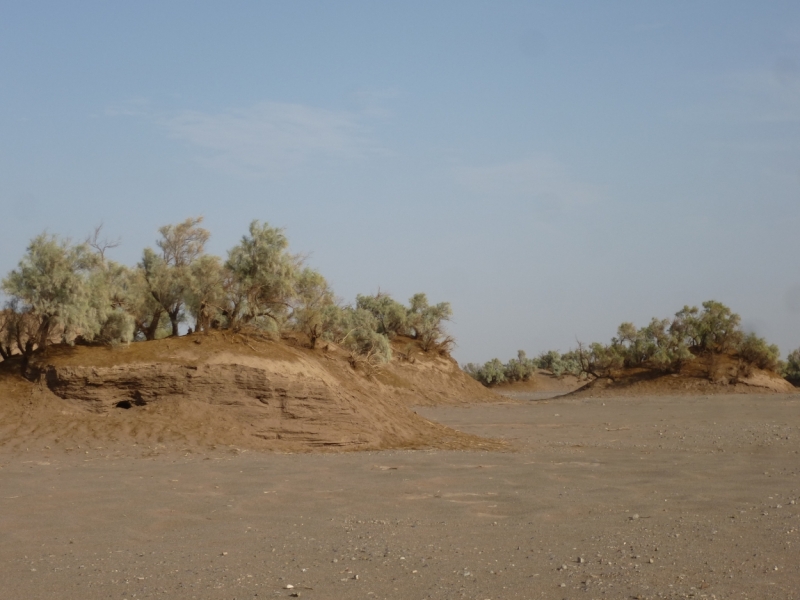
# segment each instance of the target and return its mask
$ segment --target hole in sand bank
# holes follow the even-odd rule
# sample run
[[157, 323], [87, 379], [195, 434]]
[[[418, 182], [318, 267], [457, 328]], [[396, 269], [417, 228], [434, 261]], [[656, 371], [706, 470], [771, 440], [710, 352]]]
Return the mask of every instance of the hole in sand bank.
[[126, 409], [130, 409], [134, 406], [144, 406], [148, 403], [144, 399], [139, 391], [135, 391], [131, 400], [123, 400], [114, 405], [118, 408]]

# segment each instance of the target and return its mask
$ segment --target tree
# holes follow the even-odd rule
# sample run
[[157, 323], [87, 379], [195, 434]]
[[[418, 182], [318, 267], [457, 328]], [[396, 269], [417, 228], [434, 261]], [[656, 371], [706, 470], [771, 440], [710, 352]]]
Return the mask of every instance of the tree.
[[789, 353], [783, 372], [784, 377], [795, 383], [800, 383], [800, 348], [799, 348]]
[[777, 371], [779, 367], [780, 351], [776, 345], [770, 345], [762, 338], [753, 333], [744, 336], [737, 350], [740, 359], [748, 366], [768, 370]]
[[[93, 301], [89, 279], [90, 274], [97, 265], [97, 259], [86, 244], [73, 244], [68, 240], [62, 240], [55, 236], [43, 233], [32, 240], [18, 266], [1, 283], [2, 290], [12, 298], [8, 308], [15, 313], [25, 315], [24, 319], [18, 320], [16, 331], [20, 350], [27, 359], [36, 348], [44, 349], [56, 334], [64, 341], [69, 336], [82, 335], [90, 340], [98, 333], [102, 324]], [[26, 338], [23, 343], [19, 326], [24, 321]]]
[[292, 318], [297, 328], [308, 336], [311, 349], [315, 348], [318, 339], [335, 326], [335, 316], [330, 308], [335, 304], [334, 295], [328, 283], [322, 275], [313, 269], [305, 268], [297, 276], [295, 287], [295, 302]]
[[581, 370], [581, 372], [596, 378], [613, 378], [615, 371], [624, 366], [624, 358], [617, 347], [612, 344], [607, 346], [599, 343], [592, 343], [587, 347], [578, 341], [577, 356]]
[[463, 370], [469, 375], [484, 385], [489, 387], [506, 382], [505, 366], [498, 358], [494, 358], [481, 365], [470, 363], [464, 365]]
[[197, 332], [209, 329], [212, 325], [218, 321], [226, 303], [226, 282], [229, 275], [223, 266], [219, 257], [207, 255], [203, 255], [193, 261], [190, 267], [189, 287], [186, 292], [186, 308], [195, 317], [194, 331]]
[[227, 304], [224, 311], [230, 327], [237, 328], [244, 324], [251, 324], [267, 328], [280, 327], [288, 316], [294, 291], [294, 286], [301, 259], [288, 253], [288, 241], [282, 229], [270, 227], [267, 223], [262, 224], [255, 220], [249, 226], [249, 235], [244, 236], [239, 244], [229, 251], [225, 267], [230, 273], [230, 280], [227, 289]]
[[505, 379], [509, 381], [528, 381], [535, 372], [536, 367], [536, 363], [534, 359], [528, 359], [524, 350], [518, 350], [518, 354], [516, 359], [511, 359], [504, 366]]
[[685, 339], [689, 347], [693, 347], [702, 352], [726, 353], [734, 351], [743, 338], [739, 327], [741, 319], [739, 315], [732, 312], [730, 308], [719, 302], [711, 300], [702, 303], [703, 309], [701, 313], [697, 307], [685, 307], [677, 313], [672, 325], [672, 332]]
[[406, 333], [408, 311], [404, 305], [394, 300], [389, 294], [379, 291], [374, 295], [357, 295], [356, 300], [356, 307], [362, 309], [367, 310], [374, 315], [378, 323], [377, 332], [387, 336], [391, 338], [397, 335], [402, 335]]
[[427, 296], [423, 293], [418, 293], [411, 297], [407, 317], [407, 324], [412, 337], [420, 341], [420, 345], [426, 352], [436, 346], [450, 347], [454, 341], [444, 332], [443, 323], [452, 317], [452, 309], [449, 302], [443, 302], [432, 306], [428, 304]]
[[188, 219], [179, 224], [164, 226], [158, 229], [162, 237], [156, 243], [161, 250], [161, 255], [149, 248], [145, 248], [140, 266], [152, 297], [162, 308], [170, 320], [172, 336], [179, 336], [179, 323], [184, 317], [183, 312], [188, 291], [192, 286], [192, 265], [202, 255], [204, 247], [210, 236], [210, 232], [198, 226], [204, 218], [199, 217]]

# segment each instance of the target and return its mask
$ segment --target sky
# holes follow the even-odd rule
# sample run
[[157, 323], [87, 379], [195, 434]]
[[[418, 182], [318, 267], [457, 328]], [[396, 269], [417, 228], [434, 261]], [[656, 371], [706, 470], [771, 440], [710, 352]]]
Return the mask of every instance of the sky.
[[779, 345], [784, 355], [800, 343], [800, 2], [679, 1], [667, 2], [471, 1], [211, 2], [0, 2], [0, 277], [15, 267], [31, 238], [44, 231], [81, 241], [100, 222], [108, 236], [122, 239], [111, 258], [135, 266], [145, 246], [154, 246], [159, 226], [202, 215], [212, 235], [207, 250], [222, 256], [239, 241], [254, 218], [285, 229], [292, 248], [326, 276], [344, 303], [360, 293], [388, 292], [403, 302], [420, 290], [433, 302], [450, 301], [455, 315], [448, 328], [458, 342], [453, 355], [461, 363], [573, 348], [577, 341], [609, 341], [624, 320], [641, 325], [712, 298], [741, 314], [743, 326]]

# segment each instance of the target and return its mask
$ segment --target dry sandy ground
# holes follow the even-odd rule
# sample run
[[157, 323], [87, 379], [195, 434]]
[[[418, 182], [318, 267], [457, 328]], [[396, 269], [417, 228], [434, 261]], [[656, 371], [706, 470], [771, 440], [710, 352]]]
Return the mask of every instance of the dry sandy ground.
[[543, 400], [484, 406], [417, 409], [423, 416], [471, 433], [509, 439], [513, 452], [411, 451], [286, 455], [247, 452], [116, 458], [95, 447], [65, 453], [38, 447], [0, 454], [0, 592], [2, 599], [187, 598], [210, 599], [302, 597], [311, 599], [538, 598], [800, 598], [800, 395], [737, 396]]

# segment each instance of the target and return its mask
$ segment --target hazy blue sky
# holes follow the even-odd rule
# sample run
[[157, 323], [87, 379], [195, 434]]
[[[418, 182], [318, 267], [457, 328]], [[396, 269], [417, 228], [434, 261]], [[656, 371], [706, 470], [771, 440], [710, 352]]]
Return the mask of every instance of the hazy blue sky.
[[310, 253], [309, 262], [327, 276], [343, 300], [382, 289], [404, 301], [417, 290], [453, 303], [457, 358], [462, 362], [573, 347], [576, 339], [607, 341], [624, 319], [643, 325], [653, 316], [668, 317], [684, 305], [717, 298], [741, 314], [746, 327], [779, 344], [784, 354], [800, 344], [800, 5], [797, 1], [547, 2], [458, 2], [1, 2], [0, 22], [0, 275], [14, 268], [30, 238], [44, 230], [80, 239], [102, 220], [109, 235], [123, 237], [112, 258], [133, 266], [160, 226], [203, 214], [213, 235], [209, 250], [221, 255], [238, 241], [253, 218], [286, 228], [293, 250]]

